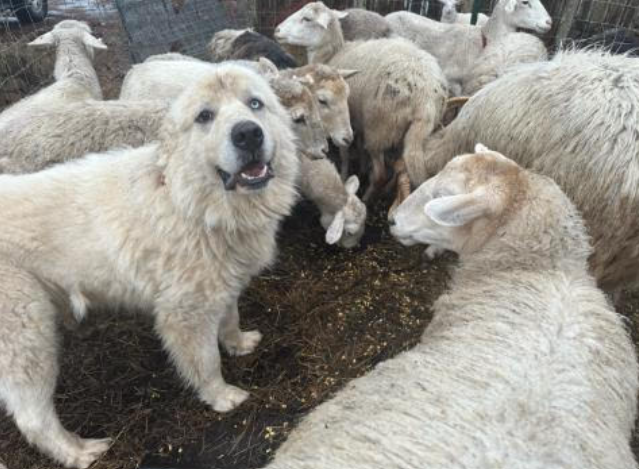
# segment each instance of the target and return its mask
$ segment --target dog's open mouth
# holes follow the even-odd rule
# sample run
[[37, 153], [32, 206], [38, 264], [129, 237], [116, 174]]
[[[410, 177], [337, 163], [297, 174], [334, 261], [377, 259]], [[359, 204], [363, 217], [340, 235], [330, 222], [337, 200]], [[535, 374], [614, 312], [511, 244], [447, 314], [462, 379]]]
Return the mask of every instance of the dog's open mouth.
[[270, 163], [256, 162], [251, 162], [246, 165], [238, 172], [234, 174], [230, 174], [218, 167], [217, 171], [223, 182], [226, 190], [234, 190], [237, 185], [252, 190], [260, 189], [266, 186], [274, 176]]

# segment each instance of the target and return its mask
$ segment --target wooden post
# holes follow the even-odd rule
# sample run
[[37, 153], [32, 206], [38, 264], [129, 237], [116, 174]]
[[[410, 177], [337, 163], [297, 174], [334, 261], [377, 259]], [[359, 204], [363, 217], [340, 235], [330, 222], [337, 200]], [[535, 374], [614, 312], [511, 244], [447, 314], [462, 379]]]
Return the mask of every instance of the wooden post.
[[560, 46], [568, 36], [572, 27], [573, 21], [577, 13], [578, 6], [579, 4], [579, 0], [566, 0], [557, 31], [555, 38], [555, 44]]

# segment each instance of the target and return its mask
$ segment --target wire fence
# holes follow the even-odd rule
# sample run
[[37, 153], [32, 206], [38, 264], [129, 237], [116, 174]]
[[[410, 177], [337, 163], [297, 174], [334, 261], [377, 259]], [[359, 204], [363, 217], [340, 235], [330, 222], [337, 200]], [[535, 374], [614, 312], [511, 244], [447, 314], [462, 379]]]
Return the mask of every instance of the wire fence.
[[[38, 23], [37, 11], [33, 17], [27, 7], [32, 4], [47, 4], [47, 0], [0, 0], [0, 110], [52, 81], [53, 57], [50, 49], [28, 47], [27, 43], [51, 28], [58, 21], [69, 18], [87, 21], [98, 37], [103, 37], [110, 50], [105, 54], [98, 54], [96, 64], [108, 97], [116, 96], [120, 81], [132, 63], [143, 61], [149, 55], [173, 51], [207, 59], [207, 45], [214, 33], [222, 29], [253, 27], [262, 34], [271, 35], [277, 24], [311, 0], [48, 0], [48, 15], [44, 21]], [[579, 46], [600, 45], [611, 48], [615, 52], [628, 52], [639, 46], [639, 0], [542, 0], [554, 21], [553, 29], [544, 38], [549, 47], [572, 42]], [[436, 0], [324, 0], [327, 5], [335, 9], [366, 8], [384, 15], [397, 10], [407, 10], [435, 19], [440, 19], [442, 5]], [[497, 0], [483, 0], [481, 11], [490, 14]], [[470, 11], [473, 0], [462, 0], [460, 11]], [[18, 6], [11, 11], [10, 5]]]

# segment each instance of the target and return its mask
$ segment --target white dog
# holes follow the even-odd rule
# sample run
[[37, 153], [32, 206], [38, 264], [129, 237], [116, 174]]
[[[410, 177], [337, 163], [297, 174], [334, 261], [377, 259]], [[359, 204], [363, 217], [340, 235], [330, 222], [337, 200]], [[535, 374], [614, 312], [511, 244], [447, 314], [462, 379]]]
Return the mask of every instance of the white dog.
[[0, 387], [0, 399], [28, 441], [68, 467], [87, 468], [108, 446], [108, 440], [84, 440], [63, 428], [54, 409], [53, 396], [58, 371], [56, 321], [62, 309], [70, 306], [80, 320], [90, 303], [117, 304], [153, 311], [156, 329], [183, 378], [198, 391], [199, 397], [221, 413], [232, 409], [248, 398], [248, 393], [223, 381], [217, 339], [233, 355], [252, 353], [262, 337], [258, 331], [241, 332], [236, 300], [251, 279], [274, 259], [278, 226], [296, 201], [295, 182], [299, 165], [289, 118], [265, 80], [245, 67], [221, 66], [179, 97], [168, 113], [158, 144], [93, 156], [26, 176], [0, 176]]

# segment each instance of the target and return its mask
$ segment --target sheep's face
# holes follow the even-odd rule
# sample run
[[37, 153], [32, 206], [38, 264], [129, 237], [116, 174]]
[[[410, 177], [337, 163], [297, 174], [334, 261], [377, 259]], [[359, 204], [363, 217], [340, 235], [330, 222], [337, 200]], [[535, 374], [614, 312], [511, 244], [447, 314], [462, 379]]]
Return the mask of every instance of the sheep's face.
[[306, 5], [281, 23], [276, 29], [274, 35], [278, 42], [305, 47], [315, 48], [319, 47], [329, 40], [331, 34], [329, 26], [331, 22], [347, 16], [347, 13], [335, 11], [327, 7], [321, 2], [314, 2]]
[[519, 175], [522, 170], [519, 166], [499, 153], [493, 152], [478, 144], [475, 154], [463, 155], [455, 158], [436, 176], [425, 182], [398, 207], [394, 219], [395, 224], [391, 228], [392, 235], [404, 245], [428, 244], [436, 248], [468, 253], [478, 249], [485, 244], [494, 231], [495, 224], [511, 201], [520, 181]]
[[552, 21], [548, 13], [540, 0], [505, 0], [504, 9], [507, 14], [508, 20], [511, 26], [517, 28], [521, 28], [531, 30], [541, 34], [548, 32], [552, 26]]
[[229, 192], [251, 195], [265, 190], [274, 178], [283, 177], [290, 178], [289, 171], [281, 167], [287, 162], [278, 161], [278, 152], [283, 151], [288, 158], [288, 151], [292, 146], [293, 137], [290, 130], [290, 119], [266, 81], [254, 72], [238, 65], [223, 65], [214, 70], [211, 74], [188, 89], [176, 100], [169, 113], [167, 126], [164, 136], [165, 142], [174, 154], [167, 154], [169, 170], [168, 177], [174, 169], [192, 185], [202, 184], [208, 187], [217, 187]]
[[310, 157], [314, 159], [325, 158], [328, 151], [328, 144], [325, 131], [323, 127], [317, 101], [309, 89], [296, 79], [287, 81], [293, 82], [286, 93], [278, 94], [283, 105], [288, 110], [293, 122], [293, 130], [297, 138], [299, 147]]
[[337, 244], [342, 247], [348, 249], [354, 248], [359, 244], [364, 232], [367, 213], [366, 205], [357, 197], [356, 193], [359, 187], [359, 180], [357, 176], [353, 175], [345, 182], [345, 189], [347, 193], [347, 201], [343, 208], [332, 218], [328, 217], [321, 219], [322, 225], [327, 229], [326, 240], [328, 244]]
[[40, 36], [28, 44], [30, 46], [56, 46], [63, 41], [73, 41], [83, 45], [88, 56], [93, 58], [95, 49], [107, 49], [107, 47], [102, 41], [91, 34], [91, 29], [85, 22], [73, 20], [64, 20], [59, 23], [50, 31]]
[[[346, 148], [350, 146], [353, 140], [353, 131], [351, 126], [348, 99], [350, 94], [350, 90], [344, 76], [356, 73], [348, 71], [340, 71], [331, 78], [317, 81], [316, 90], [316, 95], [323, 124], [327, 134], [338, 147]], [[313, 79], [312, 75], [308, 76]]]

